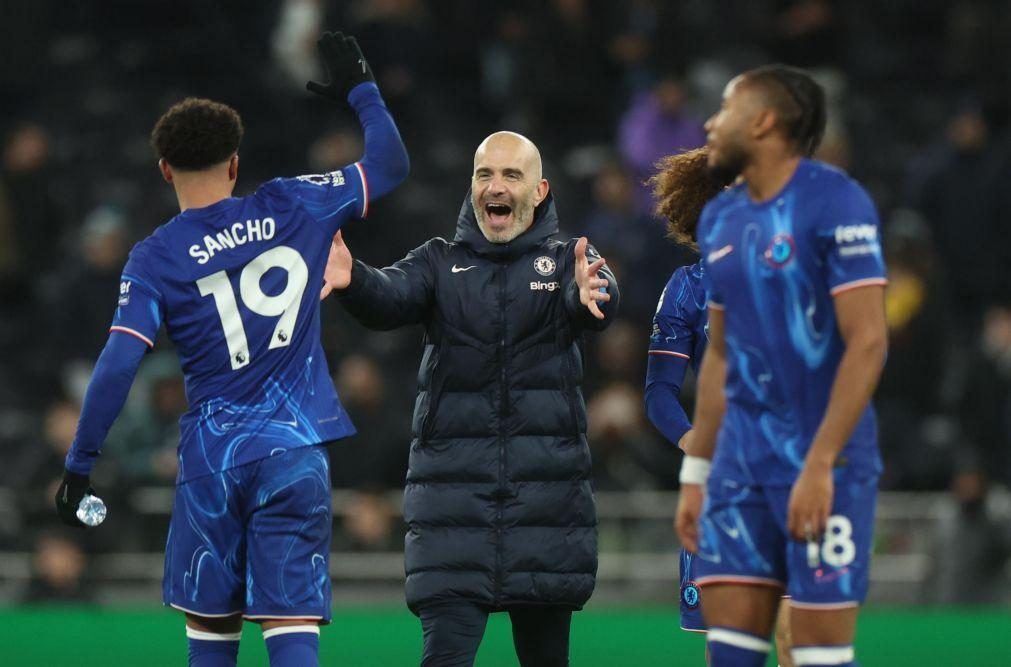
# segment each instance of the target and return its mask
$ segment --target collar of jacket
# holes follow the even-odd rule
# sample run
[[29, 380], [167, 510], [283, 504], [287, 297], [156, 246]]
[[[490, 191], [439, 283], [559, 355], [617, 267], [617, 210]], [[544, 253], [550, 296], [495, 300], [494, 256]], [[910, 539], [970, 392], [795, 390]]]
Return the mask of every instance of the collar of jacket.
[[508, 259], [519, 256], [536, 247], [558, 232], [558, 220], [552, 192], [535, 209], [533, 222], [527, 230], [508, 243], [493, 243], [488, 241], [478, 226], [471, 202], [471, 193], [469, 189], [459, 213], [454, 241], [470, 247], [479, 254], [494, 258]]

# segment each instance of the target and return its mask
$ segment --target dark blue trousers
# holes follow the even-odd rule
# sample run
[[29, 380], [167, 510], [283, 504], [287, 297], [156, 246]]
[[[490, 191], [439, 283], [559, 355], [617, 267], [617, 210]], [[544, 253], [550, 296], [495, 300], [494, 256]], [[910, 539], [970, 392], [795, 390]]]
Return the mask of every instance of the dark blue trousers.
[[[473, 603], [460, 601], [429, 606], [419, 610], [425, 640], [421, 667], [472, 667], [485, 630], [490, 609]], [[572, 610], [566, 607], [543, 605], [519, 605], [506, 608], [511, 620], [514, 644], [521, 667], [568, 667], [569, 636]]]

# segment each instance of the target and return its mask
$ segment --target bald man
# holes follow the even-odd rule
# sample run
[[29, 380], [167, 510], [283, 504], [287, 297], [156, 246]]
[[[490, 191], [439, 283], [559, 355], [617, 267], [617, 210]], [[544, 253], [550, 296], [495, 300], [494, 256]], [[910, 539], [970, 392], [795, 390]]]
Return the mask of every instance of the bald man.
[[425, 348], [420, 367], [404, 505], [407, 603], [421, 619], [424, 635], [423, 666], [472, 666], [490, 612], [507, 611], [512, 622], [515, 647], [522, 666], [567, 665], [571, 612], [580, 609], [593, 592], [597, 562], [596, 513], [591, 489], [586, 410], [582, 395], [583, 333], [605, 329], [616, 313], [619, 294], [613, 274], [584, 238], [557, 242], [558, 218], [537, 148], [527, 137], [500, 131], [483, 140], [475, 153], [471, 187], [460, 212], [453, 241], [433, 238], [390, 267], [379, 270], [354, 259], [338, 233], [328, 263], [323, 297], [334, 289], [345, 309], [366, 326], [380, 331], [415, 323], [424, 325]]

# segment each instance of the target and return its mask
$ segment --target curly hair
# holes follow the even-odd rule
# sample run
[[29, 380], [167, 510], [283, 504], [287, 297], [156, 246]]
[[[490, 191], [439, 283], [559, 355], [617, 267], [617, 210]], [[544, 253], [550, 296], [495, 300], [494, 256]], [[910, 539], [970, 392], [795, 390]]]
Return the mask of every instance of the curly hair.
[[169, 108], [158, 120], [151, 134], [150, 142], [157, 156], [175, 169], [198, 171], [208, 168], [225, 161], [237, 152], [244, 130], [240, 115], [229, 106], [211, 100], [191, 97], [185, 99]]
[[655, 211], [657, 215], [667, 220], [667, 236], [677, 243], [696, 249], [696, 228], [704, 205], [733, 181], [722, 181], [708, 169], [708, 148], [703, 147], [664, 158], [657, 163], [658, 173], [648, 181], [657, 200]]

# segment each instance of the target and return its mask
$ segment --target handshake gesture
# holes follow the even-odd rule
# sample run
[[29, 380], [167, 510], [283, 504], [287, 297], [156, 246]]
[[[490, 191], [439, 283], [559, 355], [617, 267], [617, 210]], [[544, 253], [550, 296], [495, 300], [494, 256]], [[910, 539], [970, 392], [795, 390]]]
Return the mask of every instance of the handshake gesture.
[[345, 101], [350, 91], [360, 83], [376, 81], [355, 38], [350, 36], [346, 36], [341, 32], [324, 32], [316, 44], [330, 81], [324, 84], [313, 81], [307, 82], [306, 88], [312, 92], [337, 102]]

